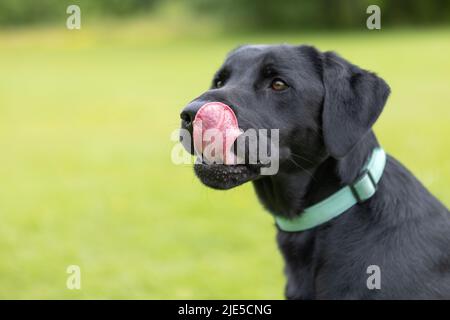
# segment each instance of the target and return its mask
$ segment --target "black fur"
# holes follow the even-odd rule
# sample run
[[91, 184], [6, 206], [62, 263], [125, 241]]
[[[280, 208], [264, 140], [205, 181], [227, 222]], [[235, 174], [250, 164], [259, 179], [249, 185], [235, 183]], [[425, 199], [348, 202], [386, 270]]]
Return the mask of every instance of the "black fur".
[[[243, 129], [252, 128], [280, 128], [280, 171], [274, 176], [257, 176], [254, 167], [231, 169], [226, 166], [196, 164], [196, 173], [205, 184], [215, 188], [227, 189], [251, 180], [262, 204], [271, 214], [292, 217], [298, 215], [306, 207], [324, 199], [342, 186], [353, 182], [373, 149], [379, 145], [371, 128], [381, 112], [389, 94], [389, 87], [381, 78], [350, 63], [331, 52], [322, 53], [309, 46], [284, 46], [244, 46], [232, 51], [217, 75], [224, 85], [218, 88], [213, 87], [190, 104], [182, 114], [184, 128], [191, 129], [190, 122], [200, 106], [209, 101], [222, 101], [233, 108]], [[294, 299], [450, 299], [450, 213], [411, 173], [392, 157], [388, 156], [386, 167], [376, 194], [368, 200], [353, 207], [338, 217], [316, 228], [301, 232], [289, 233], [278, 230], [277, 239], [286, 264], [285, 271], [287, 277], [286, 298]], [[367, 269], [371, 265], [378, 265], [381, 270], [381, 289], [369, 290], [366, 285]], [[283, 79], [290, 86], [286, 91], [274, 92], [269, 86], [274, 78]]]

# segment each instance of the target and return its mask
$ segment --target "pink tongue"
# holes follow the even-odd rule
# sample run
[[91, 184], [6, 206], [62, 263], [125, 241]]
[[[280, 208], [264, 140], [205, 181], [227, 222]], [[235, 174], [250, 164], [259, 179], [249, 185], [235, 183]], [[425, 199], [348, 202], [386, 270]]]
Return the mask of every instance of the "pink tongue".
[[216, 162], [226, 164], [235, 164], [235, 154], [230, 150], [234, 142], [241, 133], [238, 126], [238, 122], [234, 113], [230, 107], [220, 102], [211, 102], [202, 106], [196, 114], [193, 124], [193, 134], [194, 146], [197, 154], [202, 154], [207, 163]]

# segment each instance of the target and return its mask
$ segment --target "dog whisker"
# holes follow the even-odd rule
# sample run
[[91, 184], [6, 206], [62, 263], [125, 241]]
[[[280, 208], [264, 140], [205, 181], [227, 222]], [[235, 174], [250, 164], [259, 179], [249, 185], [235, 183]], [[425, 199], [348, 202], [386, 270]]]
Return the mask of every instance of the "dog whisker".
[[308, 170], [299, 164], [293, 159], [292, 158], [287, 158], [293, 163], [295, 163], [293, 164], [307, 173], [313, 180], [316, 180], [313, 174]]
[[313, 164], [315, 163], [311, 160], [305, 157], [299, 155], [292, 152], [291, 151], [291, 155], [295, 157], [297, 157], [308, 162], [312, 164]]

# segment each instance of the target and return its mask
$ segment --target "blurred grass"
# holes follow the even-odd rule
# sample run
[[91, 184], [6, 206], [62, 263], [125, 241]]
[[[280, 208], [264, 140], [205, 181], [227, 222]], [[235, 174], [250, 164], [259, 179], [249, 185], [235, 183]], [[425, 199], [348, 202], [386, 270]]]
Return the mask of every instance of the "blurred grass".
[[[282, 259], [276, 248], [272, 218], [259, 206], [250, 185], [226, 192], [211, 191], [197, 181], [190, 166], [176, 166], [170, 162], [171, 147], [170, 134], [179, 124], [178, 115], [181, 108], [208, 86], [213, 73], [229, 49], [243, 43], [311, 43], [323, 50], [335, 50], [354, 63], [375, 71], [391, 85], [393, 93], [375, 129], [385, 149], [404, 163], [448, 206], [450, 202], [450, 152], [449, 148], [450, 90], [450, 54], [449, 29], [383, 31], [358, 33], [238, 35], [232, 36], [201, 30], [190, 36], [179, 36], [180, 29], [160, 29], [140, 21], [117, 26], [106, 24], [91, 28], [84, 25], [81, 31], [69, 31], [61, 27], [44, 27], [0, 32], [0, 175], [0, 298], [283, 298]], [[66, 290], [66, 267], [71, 264], [81, 265], [82, 273], [82, 291]]]

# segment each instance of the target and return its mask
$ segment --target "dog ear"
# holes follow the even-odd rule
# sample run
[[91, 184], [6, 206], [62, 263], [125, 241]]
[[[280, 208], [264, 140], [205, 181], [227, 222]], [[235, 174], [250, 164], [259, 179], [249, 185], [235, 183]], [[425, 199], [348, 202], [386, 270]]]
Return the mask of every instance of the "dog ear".
[[339, 158], [345, 156], [370, 130], [380, 114], [390, 93], [390, 89], [383, 79], [372, 73], [362, 69], [350, 63], [332, 52], [325, 52], [323, 55], [323, 79], [325, 90], [325, 95], [323, 104], [322, 121], [322, 126], [325, 146], [332, 157]]

